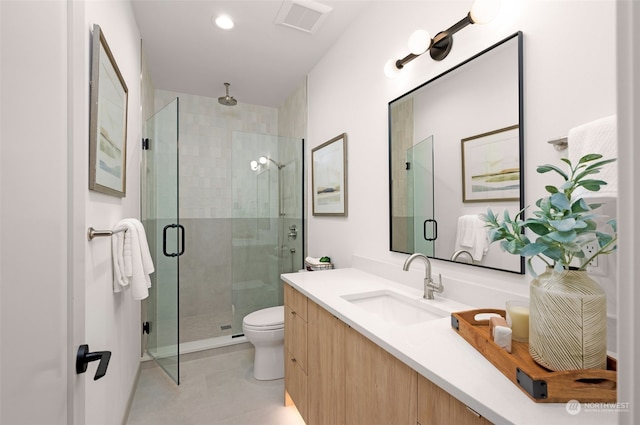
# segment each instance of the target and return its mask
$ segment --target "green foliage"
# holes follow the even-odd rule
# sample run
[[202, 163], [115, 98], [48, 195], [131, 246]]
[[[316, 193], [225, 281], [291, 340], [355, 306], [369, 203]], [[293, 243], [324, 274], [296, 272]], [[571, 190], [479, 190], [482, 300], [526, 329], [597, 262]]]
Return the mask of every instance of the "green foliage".
[[[526, 208], [520, 211], [512, 219], [506, 209], [501, 221], [490, 208], [480, 217], [487, 223], [489, 242], [500, 242], [501, 247], [509, 253], [529, 258], [527, 264], [529, 270], [535, 276], [531, 264], [532, 257], [541, 258], [546, 264], [558, 271], [568, 268], [575, 259], [579, 259], [579, 269], [584, 270], [589, 262], [601, 254], [608, 254], [616, 250], [617, 224], [615, 219], [606, 222], [614, 230], [611, 234], [598, 231], [596, 220], [600, 217], [592, 212], [602, 204], [589, 204], [582, 198], [576, 198], [573, 193], [579, 188], [589, 191], [597, 192], [607, 182], [589, 177], [600, 172], [602, 167], [616, 159], [601, 160], [602, 155], [590, 154], [582, 157], [575, 166], [566, 158], [561, 159], [570, 168], [568, 173], [556, 166], [547, 164], [538, 167], [537, 172], [542, 174], [552, 171], [560, 175], [565, 182], [559, 186], [545, 186], [549, 196], [540, 199], [535, 203], [539, 210], [532, 212], [533, 216], [525, 219], [524, 215]], [[588, 256], [584, 252], [585, 246], [597, 241], [599, 249]], [[525, 235], [526, 228], [537, 237], [532, 241]]]

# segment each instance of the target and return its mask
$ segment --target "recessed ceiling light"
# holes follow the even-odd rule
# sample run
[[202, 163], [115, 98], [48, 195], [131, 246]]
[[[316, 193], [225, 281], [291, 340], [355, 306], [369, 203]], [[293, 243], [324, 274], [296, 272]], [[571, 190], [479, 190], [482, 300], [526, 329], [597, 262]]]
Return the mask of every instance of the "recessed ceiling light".
[[217, 17], [214, 22], [219, 28], [224, 29], [231, 29], [234, 27], [234, 23], [232, 19], [228, 16], [226, 15], [222, 15], [218, 17]]

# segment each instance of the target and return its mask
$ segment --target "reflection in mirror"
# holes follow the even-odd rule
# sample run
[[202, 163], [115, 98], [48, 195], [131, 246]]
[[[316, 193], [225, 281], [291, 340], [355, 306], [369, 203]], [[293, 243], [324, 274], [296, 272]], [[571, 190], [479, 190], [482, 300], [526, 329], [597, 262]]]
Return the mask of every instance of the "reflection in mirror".
[[490, 207], [496, 211], [508, 210], [512, 217], [524, 206], [523, 163], [522, 33], [518, 32], [389, 103], [390, 205], [390, 250], [405, 253], [421, 252], [428, 257], [517, 273], [524, 273], [523, 258], [503, 252], [498, 244], [488, 245], [484, 223], [477, 217]]

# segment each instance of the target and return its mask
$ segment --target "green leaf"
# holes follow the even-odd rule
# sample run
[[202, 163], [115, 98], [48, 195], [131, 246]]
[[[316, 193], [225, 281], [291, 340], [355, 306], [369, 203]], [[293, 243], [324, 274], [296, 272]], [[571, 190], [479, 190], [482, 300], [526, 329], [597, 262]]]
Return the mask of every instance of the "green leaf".
[[560, 220], [550, 220], [549, 222], [557, 231], [562, 232], [567, 232], [573, 230], [576, 224], [576, 220], [572, 218], [568, 219]]
[[563, 232], [559, 231], [549, 233], [545, 236], [553, 240], [562, 244], [563, 243], [567, 243], [573, 241], [576, 237], [576, 232], [572, 230], [571, 231], [567, 231]]
[[584, 180], [576, 184], [577, 187], [581, 186], [590, 191], [599, 191], [601, 186], [608, 184], [605, 182], [606, 181], [589, 179], [590, 180]]
[[603, 157], [603, 156], [604, 155], [592, 153], [594, 154], [589, 154], [585, 155], [579, 159], [579, 164], [580, 164], [593, 161], [599, 159]]
[[528, 257], [537, 255], [543, 252], [548, 249], [548, 246], [545, 244], [532, 243], [523, 247], [520, 252], [520, 255], [523, 256]]
[[559, 191], [555, 186], [547, 185], [549, 186], [545, 186], [545, 189], [551, 194], [558, 193]]
[[561, 175], [564, 179], [564, 180], [568, 180], [569, 178], [565, 172], [558, 167], [553, 165], [547, 164], [540, 166], [537, 167], [537, 172], [541, 174], [551, 171], [554, 171]]
[[607, 220], [607, 225], [608, 224], [613, 228], [614, 232], [617, 232], [617, 223], [616, 219], [612, 219], [608, 221]]
[[542, 236], [548, 234], [550, 230], [549, 230], [544, 224], [531, 222], [525, 226], [528, 228], [536, 234]]
[[596, 168], [600, 168], [605, 165], [616, 161], [616, 159], [614, 157], [613, 159], [609, 159], [597, 162], [588, 166], [585, 170], [595, 169]]
[[541, 254], [546, 256], [552, 260], [555, 261], [561, 261], [563, 253], [561, 249], [556, 246], [552, 245], [549, 245], [546, 250], [541, 253]]
[[604, 233], [596, 232], [596, 236], [598, 241], [599, 247], [601, 248], [605, 246], [613, 240], [614, 240], [614, 236], [613, 235], [609, 235]]
[[552, 206], [561, 211], [570, 210], [571, 206], [568, 197], [563, 193], [557, 193], [550, 196], [549, 201]]
[[590, 211], [591, 209], [590, 205], [588, 205], [584, 199], [580, 198], [575, 202], [571, 205], [571, 212], [574, 213], [578, 213]]

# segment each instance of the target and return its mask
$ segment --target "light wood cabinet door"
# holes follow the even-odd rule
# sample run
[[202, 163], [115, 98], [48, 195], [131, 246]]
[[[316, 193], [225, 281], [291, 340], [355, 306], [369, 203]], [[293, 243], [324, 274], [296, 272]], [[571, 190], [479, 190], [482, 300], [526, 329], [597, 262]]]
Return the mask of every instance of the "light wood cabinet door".
[[285, 326], [284, 330], [285, 334], [285, 347], [293, 357], [300, 367], [305, 371], [307, 370], [307, 302], [307, 297], [302, 294], [288, 285], [284, 283], [285, 293]]
[[307, 425], [344, 425], [345, 421], [345, 354], [344, 349], [346, 324], [310, 300], [308, 306], [308, 343], [310, 348], [308, 352], [308, 381], [309, 395], [308, 418]]
[[307, 297], [288, 285], [284, 283], [285, 293], [285, 376], [285, 405], [295, 404], [303, 419], [308, 422], [308, 379], [306, 370], [307, 366], [307, 325], [306, 321], [307, 311]]
[[301, 317], [303, 321], [307, 322], [307, 297], [303, 294], [289, 285], [284, 282], [284, 300], [285, 304], [291, 307], [292, 311], [294, 311], [297, 315]]
[[300, 367], [305, 371], [307, 370], [307, 323], [287, 305], [285, 305], [285, 347], [294, 358]]
[[493, 424], [469, 408], [463, 403], [427, 379], [422, 376], [418, 376], [418, 423], [421, 425], [447, 425], [451, 424], [462, 425], [489, 425]]
[[346, 332], [345, 346], [346, 352], [345, 376], [346, 380], [346, 398], [345, 413], [347, 425], [415, 425], [417, 421], [417, 372], [412, 369], [360, 334], [349, 327]]
[[285, 405], [288, 406], [294, 404], [305, 422], [308, 423], [308, 380], [307, 376], [294, 357], [285, 349]]

